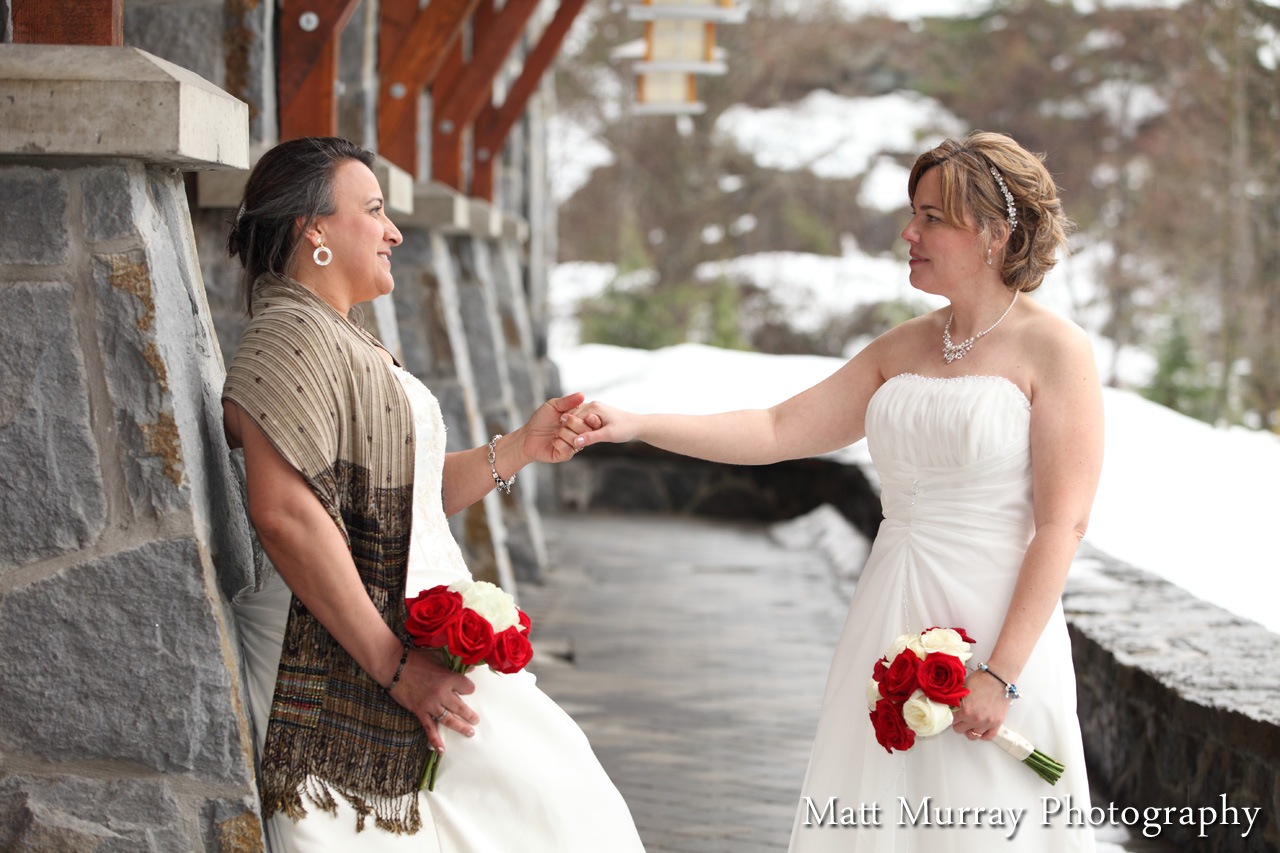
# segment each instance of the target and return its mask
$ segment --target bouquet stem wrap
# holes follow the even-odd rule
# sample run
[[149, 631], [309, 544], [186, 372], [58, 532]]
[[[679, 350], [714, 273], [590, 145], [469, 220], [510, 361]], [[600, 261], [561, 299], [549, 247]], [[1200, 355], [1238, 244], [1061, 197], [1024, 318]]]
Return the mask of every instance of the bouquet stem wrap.
[[1043, 779], [1052, 785], [1062, 776], [1065, 768], [1061, 763], [1036, 749], [1028, 739], [1002, 725], [992, 741], [1009, 754], [1031, 768]]

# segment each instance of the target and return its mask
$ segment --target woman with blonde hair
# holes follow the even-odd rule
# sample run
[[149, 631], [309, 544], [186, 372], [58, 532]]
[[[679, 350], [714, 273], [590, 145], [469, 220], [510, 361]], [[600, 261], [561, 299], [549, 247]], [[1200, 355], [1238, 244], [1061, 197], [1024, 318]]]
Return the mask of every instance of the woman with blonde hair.
[[[831, 377], [773, 408], [700, 416], [630, 414], [596, 402], [565, 415], [579, 445], [637, 439], [675, 452], [733, 464], [763, 464], [830, 452], [865, 437], [881, 480], [884, 518], [837, 644], [793, 829], [792, 852], [883, 851], [1093, 850], [1093, 836], [1085, 821], [1046, 815], [1042, 797], [1053, 797], [1088, 816], [1089, 794], [1075, 703], [1074, 671], [1060, 596], [1077, 544], [1083, 536], [1101, 469], [1103, 436], [1101, 390], [1085, 332], [1022, 295], [1038, 287], [1070, 230], [1044, 162], [1005, 135], [980, 132], [945, 142], [917, 158], [908, 181], [912, 215], [901, 235], [909, 246], [910, 282], [916, 289], [948, 298], [949, 306], [906, 322], [877, 338]], [[962, 627], [976, 642], [953, 728], [892, 754], [878, 743], [869, 715], [867, 683], [874, 665], [898, 636], [935, 627]], [[1053, 789], [990, 742], [1005, 722], [1067, 768]]]

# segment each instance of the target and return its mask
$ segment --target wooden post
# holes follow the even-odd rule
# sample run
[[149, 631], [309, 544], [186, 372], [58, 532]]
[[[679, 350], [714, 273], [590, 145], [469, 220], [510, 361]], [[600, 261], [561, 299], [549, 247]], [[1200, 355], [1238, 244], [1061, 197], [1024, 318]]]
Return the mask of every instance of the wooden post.
[[382, 25], [380, 31], [380, 84], [378, 118], [379, 153], [418, 178], [417, 156], [418, 101], [423, 88], [435, 81], [447, 53], [457, 42], [463, 27], [480, 0], [432, 0], [422, 11], [417, 11], [417, 0], [382, 0]]
[[337, 104], [335, 86], [337, 77], [339, 36], [360, 0], [282, 0], [279, 22], [280, 50], [278, 83], [280, 111], [280, 140], [285, 140], [305, 136], [331, 136], [337, 131]]
[[465, 131], [475, 120], [491, 96], [492, 82], [520, 37], [529, 18], [538, 5], [539, 0], [508, 0], [503, 7], [475, 40], [472, 57], [455, 84], [446, 91], [439, 91], [433, 119], [433, 178], [461, 190], [461, 142]]
[[123, 46], [123, 0], [20, 0], [9, 3], [12, 13], [13, 43], [101, 46]]
[[571, 25], [585, 4], [586, 0], [562, 0], [553, 19], [543, 33], [537, 45], [527, 56], [520, 75], [508, 91], [501, 107], [485, 104], [473, 127], [474, 160], [473, 195], [492, 201], [494, 190], [493, 172], [494, 164], [499, 158], [507, 136], [524, 111], [528, 100], [537, 88], [543, 75], [551, 66]]

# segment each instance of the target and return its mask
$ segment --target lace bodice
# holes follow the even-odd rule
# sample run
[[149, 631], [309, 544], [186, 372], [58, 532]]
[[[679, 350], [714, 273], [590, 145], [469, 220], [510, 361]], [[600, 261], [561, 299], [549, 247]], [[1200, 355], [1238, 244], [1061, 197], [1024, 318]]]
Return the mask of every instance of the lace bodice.
[[470, 574], [448, 524], [443, 507], [442, 482], [446, 443], [445, 426], [438, 402], [425, 385], [407, 371], [393, 365], [392, 369], [404, 389], [413, 412], [415, 432], [414, 494], [410, 554], [406, 592], [410, 598], [424, 589], [469, 578]]

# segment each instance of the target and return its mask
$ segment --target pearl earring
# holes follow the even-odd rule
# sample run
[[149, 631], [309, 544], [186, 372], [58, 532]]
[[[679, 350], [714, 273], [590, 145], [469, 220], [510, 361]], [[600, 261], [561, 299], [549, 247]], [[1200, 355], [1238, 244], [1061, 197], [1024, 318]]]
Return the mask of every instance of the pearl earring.
[[988, 248], [986, 261], [987, 265], [991, 266], [993, 262], [992, 253], [992, 249]]

